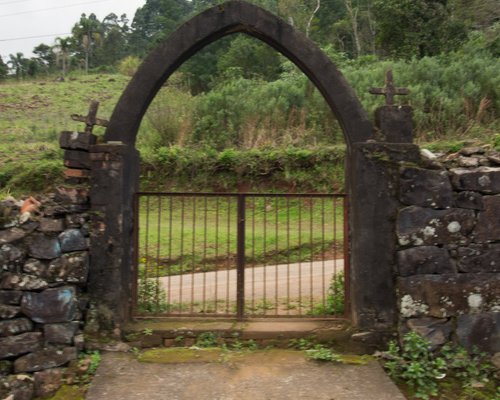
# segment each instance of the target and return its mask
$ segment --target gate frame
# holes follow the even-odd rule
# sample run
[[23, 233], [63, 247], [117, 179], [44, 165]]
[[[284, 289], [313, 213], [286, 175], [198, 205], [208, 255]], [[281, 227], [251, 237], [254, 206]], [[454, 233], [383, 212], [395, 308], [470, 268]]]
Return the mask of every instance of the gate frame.
[[[354, 92], [332, 61], [309, 39], [295, 28], [264, 9], [243, 1], [230, 1], [204, 11], [184, 24], [149, 54], [123, 93], [113, 113], [105, 134], [106, 144], [93, 146], [94, 160], [110, 160], [91, 172], [91, 201], [94, 210], [99, 212], [100, 233], [92, 239], [91, 267], [89, 277], [89, 291], [91, 298], [95, 299], [113, 315], [113, 325], [120, 325], [130, 320], [133, 267], [133, 197], [138, 192], [139, 174], [139, 155], [135, 147], [135, 141], [141, 121], [149, 105], [166, 80], [184, 62], [205, 46], [227, 35], [240, 32], [257, 38], [271, 46], [294, 62], [316, 86], [339, 121], [346, 141], [346, 192], [350, 200], [350, 290], [351, 322], [360, 329], [393, 330], [397, 322], [397, 313], [394, 274], [394, 223], [398, 205], [394, 198], [393, 177], [376, 162], [380, 152], [374, 142], [373, 127]], [[402, 152], [413, 150], [407, 144], [400, 146]]]

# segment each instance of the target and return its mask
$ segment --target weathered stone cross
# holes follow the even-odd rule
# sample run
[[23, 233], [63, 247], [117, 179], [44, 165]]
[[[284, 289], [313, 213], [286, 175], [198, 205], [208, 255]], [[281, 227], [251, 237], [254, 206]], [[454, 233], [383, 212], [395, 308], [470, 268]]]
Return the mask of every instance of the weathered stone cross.
[[384, 95], [386, 100], [386, 105], [390, 106], [394, 105], [394, 95], [407, 95], [411, 92], [406, 88], [399, 88], [395, 87], [393, 77], [392, 70], [388, 70], [386, 73], [385, 82], [385, 88], [370, 88], [369, 93], [376, 95]]
[[93, 129], [95, 125], [107, 127], [109, 123], [109, 121], [102, 119], [97, 118], [97, 113], [99, 106], [99, 101], [91, 101], [89, 112], [87, 116], [83, 116], [76, 114], [71, 115], [71, 117], [74, 121], [83, 122], [86, 124], [85, 133], [92, 133]]

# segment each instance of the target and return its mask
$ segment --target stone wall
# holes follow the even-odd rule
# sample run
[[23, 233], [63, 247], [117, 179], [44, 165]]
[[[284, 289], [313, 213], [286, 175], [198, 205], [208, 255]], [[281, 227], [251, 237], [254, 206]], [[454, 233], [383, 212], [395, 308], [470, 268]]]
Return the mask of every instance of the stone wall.
[[15, 399], [31, 399], [34, 395], [42, 396], [57, 388], [63, 374], [63, 367], [77, 358], [77, 352], [84, 348], [83, 323], [87, 306], [85, 290], [89, 268], [89, 207], [87, 190], [74, 188], [60, 188], [54, 194], [20, 201], [9, 199], [0, 202], [0, 378], [0, 398], [6, 398], [8, 393], [13, 394]]
[[500, 351], [500, 155], [496, 152], [486, 153], [484, 148], [463, 148], [459, 153], [437, 158], [431, 153], [422, 151], [424, 158], [421, 163], [402, 166], [400, 170], [399, 199], [402, 205], [398, 212], [396, 224], [397, 238], [397, 289], [400, 320], [400, 333], [413, 329], [429, 338], [435, 347], [453, 339], [471, 350], [475, 345], [481, 350], [493, 353]]

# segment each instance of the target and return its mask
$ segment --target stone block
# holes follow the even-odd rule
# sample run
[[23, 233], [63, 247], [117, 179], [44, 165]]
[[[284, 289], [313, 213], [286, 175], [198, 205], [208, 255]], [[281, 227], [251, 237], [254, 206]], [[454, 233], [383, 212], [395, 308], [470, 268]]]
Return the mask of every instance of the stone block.
[[7, 376], [11, 374], [13, 370], [13, 362], [6, 360], [0, 360], [0, 378]]
[[483, 210], [484, 208], [483, 201], [483, 197], [480, 193], [468, 191], [463, 192], [459, 192], [455, 200], [455, 206], [459, 208], [471, 209], [478, 210]]
[[27, 372], [34, 372], [62, 366], [77, 358], [77, 352], [75, 347], [66, 347], [62, 349], [43, 349], [23, 356], [14, 361], [14, 369], [16, 373]]
[[79, 328], [79, 322], [75, 322], [55, 324], [47, 324], [43, 326], [44, 332], [44, 338], [47, 343], [72, 345], [74, 337]]
[[22, 265], [22, 263], [25, 257], [25, 251], [20, 249], [12, 244], [5, 244], [0, 247], [0, 268], [11, 271], [15, 270], [18, 266]]
[[89, 195], [87, 187], [57, 187], [55, 195], [55, 201], [66, 204], [68, 203], [73, 204], [78, 204], [80, 205], [89, 203]]
[[452, 323], [448, 319], [428, 318], [422, 318], [408, 319], [407, 324], [408, 328], [418, 333], [423, 337], [430, 341], [433, 350], [449, 341], [452, 330]]
[[458, 261], [457, 265], [459, 271], [464, 273], [471, 272], [475, 273], [486, 272], [500, 272], [500, 244], [485, 245], [476, 245], [472, 244], [467, 247], [461, 247], [457, 249]]
[[495, 312], [493, 313], [485, 313], [470, 315], [460, 315], [457, 319], [457, 328], [456, 332], [459, 343], [469, 350], [476, 348], [482, 351], [492, 354], [500, 351], [500, 312]]
[[84, 250], [86, 250], [88, 247], [87, 241], [79, 229], [68, 229], [60, 234], [58, 238], [60, 243], [61, 251], [64, 253], [74, 252]]
[[44, 235], [35, 235], [31, 240], [29, 247], [29, 255], [34, 258], [41, 259], [53, 259], [59, 257], [61, 254], [61, 248], [59, 242], [56, 238], [48, 237]]
[[64, 153], [64, 165], [69, 168], [84, 169], [90, 169], [91, 167], [90, 156], [89, 152], [85, 151], [77, 150], [66, 150]]
[[4, 337], [16, 335], [27, 332], [31, 331], [33, 328], [33, 324], [29, 319], [25, 318], [17, 318], [19, 319], [14, 319], [6, 321], [0, 321], [0, 336]]
[[467, 146], [469, 147], [465, 147], [460, 150], [459, 153], [460, 154], [467, 157], [471, 156], [475, 154], [484, 154], [486, 150], [485, 149], [485, 148], [477, 146]]
[[13, 243], [20, 240], [25, 238], [27, 236], [28, 232], [23, 229], [17, 228], [18, 227], [13, 227], [6, 230], [4, 230], [0, 231], [0, 245], [4, 244]]
[[66, 178], [70, 178], [85, 179], [90, 177], [90, 171], [85, 169], [76, 169], [68, 168], [64, 170], [64, 175]]
[[412, 143], [413, 139], [412, 107], [406, 106], [383, 106], [376, 109], [375, 114], [375, 122], [377, 127], [381, 132], [383, 141], [390, 143]]
[[21, 300], [21, 297], [23, 293], [22, 291], [12, 290], [0, 290], [0, 304], [13, 305], [19, 305]]
[[153, 334], [151, 335], [144, 335], [141, 339], [141, 347], [144, 348], [160, 347], [162, 345], [163, 339], [161, 335]]
[[41, 232], [48, 233], [57, 233], [62, 232], [65, 228], [65, 224], [63, 219], [43, 218], [40, 221], [40, 225], [39, 229]]
[[25, 294], [21, 302], [21, 309], [23, 313], [34, 321], [40, 323], [56, 323], [69, 322], [73, 320], [77, 314], [77, 303], [75, 288], [67, 286], [53, 289], [47, 289], [40, 293], [30, 292]]
[[16, 306], [6, 305], [0, 305], [0, 319], [11, 319], [15, 317], [19, 314], [20, 310], [20, 307]]
[[96, 143], [97, 139], [95, 135], [90, 133], [76, 132], [64, 131], [66, 132], [62, 132], [59, 138], [59, 144], [62, 149], [87, 150]]
[[54, 368], [43, 371], [39, 371], [34, 373], [34, 379], [35, 395], [44, 398], [53, 395], [61, 386], [63, 382], [63, 376], [64, 370], [59, 368]]
[[471, 169], [461, 168], [451, 169], [450, 171], [452, 179], [452, 183], [455, 188], [459, 190], [472, 191], [476, 191], [486, 193], [494, 193], [492, 194], [500, 193], [500, 168], [496, 167], [480, 167]]
[[84, 225], [85, 225], [88, 219], [88, 215], [83, 214], [85, 215], [78, 214], [74, 215], [71, 214], [66, 216], [66, 224], [68, 228], [80, 228]]
[[64, 282], [82, 284], [86, 283], [89, 270], [89, 257], [88, 252], [77, 252], [73, 253], [68, 253], [59, 258], [52, 261], [48, 268], [49, 281], [60, 282]]
[[470, 168], [475, 167], [479, 167], [480, 163], [479, 164], [479, 159], [475, 157], [459, 157], [458, 160], [458, 165], [461, 167]]
[[400, 312], [403, 317], [408, 318], [419, 316], [429, 316], [441, 318], [465, 314], [488, 312], [497, 308], [500, 295], [500, 274], [459, 274], [457, 275], [422, 275], [410, 277], [399, 277], [397, 282]]
[[41, 348], [43, 339], [42, 333], [38, 332], [30, 332], [18, 335], [0, 338], [0, 359], [13, 357], [35, 351]]
[[8, 377], [5, 384], [9, 389], [9, 396], [3, 400], [32, 400], [34, 397], [34, 384], [29, 376], [23, 374], [21, 375], [12, 375]]
[[456, 272], [448, 252], [446, 249], [433, 246], [421, 246], [400, 251], [397, 254], [397, 259], [400, 276], [407, 276], [423, 274], [443, 274]]
[[400, 171], [401, 175], [400, 188], [400, 198], [401, 202], [408, 205], [412, 205], [435, 208], [450, 208], [453, 204], [453, 193], [451, 184], [447, 172], [443, 170], [428, 170], [420, 168], [410, 167], [402, 167]]
[[484, 211], [479, 212], [478, 220], [474, 234], [476, 241], [481, 242], [496, 241], [500, 241], [500, 195], [495, 196], [483, 196]]
[[30, 275], [35, 276], [42, 278], [45, 278], [47, 275], [47, 265], [45, 264], [41, 261], [37, 259], [36, 259], [31, 258], [25, 261], [23, 268], [23, 272]]
[[37, 290], [44, 289], [48, 287], [48, 283], [44, 280], [40, 278], [34, 276], [23, 274], [8, 273], [4, 273], [1, 280], [0, 285], [0, 289], [19, 290], [25, 291], [30, 290]]
[[476, 223], [475, 212], [472, 210], [459, 209], [455, 208], [444, 210], [436, 210], [415, 206], [411, 206], [400, 210], [397, 221], [397, 232], [399, 244], [403, 246], [410, 245], [416, 246], [429, 245], [456, 244], [466, 244], [470, 241], [469, 237]]

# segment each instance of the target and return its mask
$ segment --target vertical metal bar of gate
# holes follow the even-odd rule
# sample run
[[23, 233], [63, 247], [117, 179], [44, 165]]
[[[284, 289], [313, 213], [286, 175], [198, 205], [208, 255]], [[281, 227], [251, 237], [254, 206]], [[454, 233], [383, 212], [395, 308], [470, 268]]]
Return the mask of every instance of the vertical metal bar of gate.
[[237, 198], [237, 317], [240, 321], [244, 318], [245, 306], [245, 222], [246, 214], [245, 210], [246, 196], [243, 194], [239, 194]]

